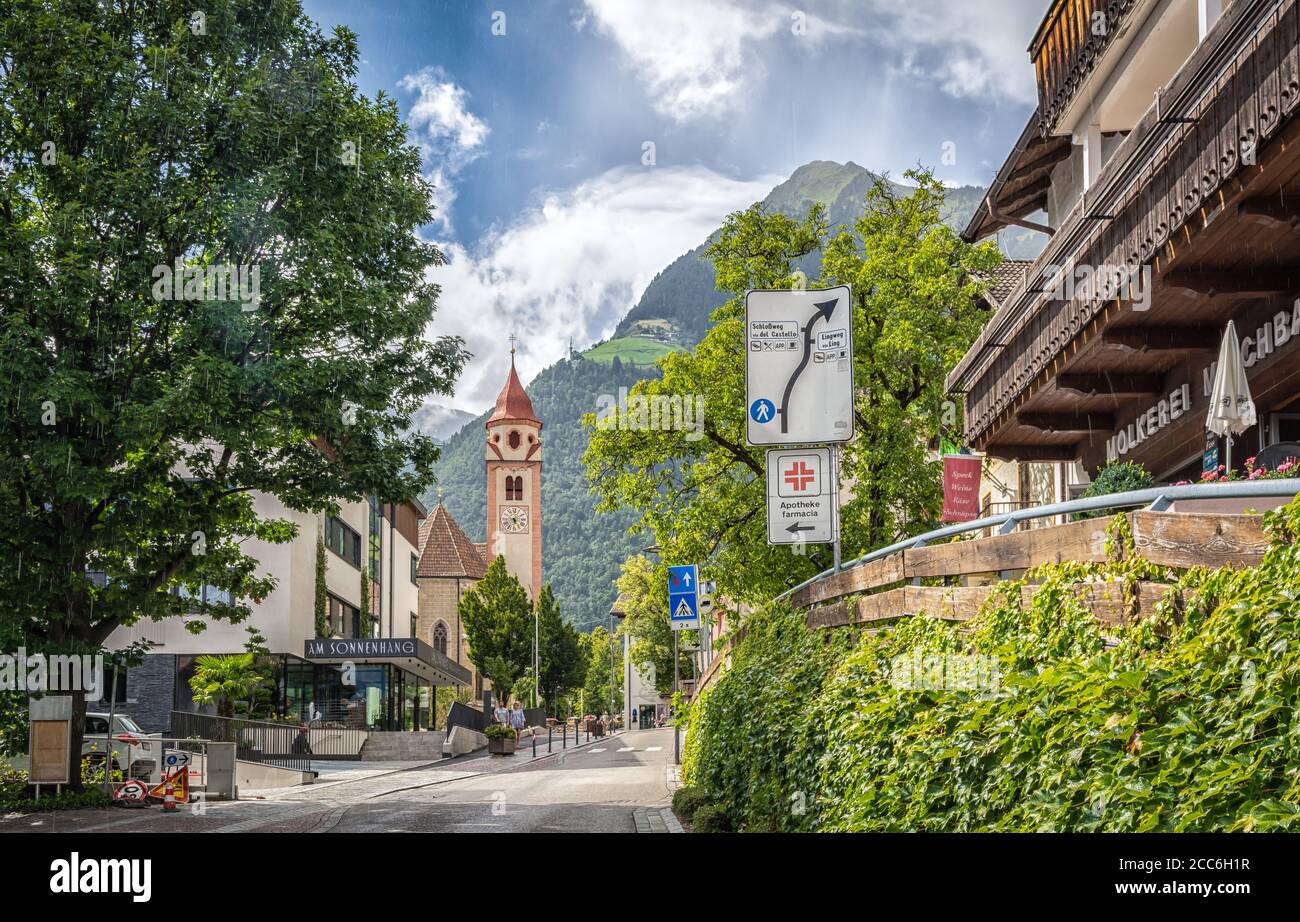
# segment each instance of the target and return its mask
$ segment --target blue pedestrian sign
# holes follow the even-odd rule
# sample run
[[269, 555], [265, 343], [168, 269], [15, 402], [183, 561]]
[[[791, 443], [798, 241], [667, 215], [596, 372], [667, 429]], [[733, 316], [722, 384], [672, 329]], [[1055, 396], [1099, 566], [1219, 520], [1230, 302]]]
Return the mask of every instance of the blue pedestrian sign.
[[696, 565], [669, 566], [668, 579], [669, 607], [671, 626], [673, 630], [698, 629], [700, 625], [699, 616], [699, 603], [698, 570]]
[[765, 424], [773, 422], [776, 416], [774, 403], [770, 400], [765, 398], [759, 398], [753, 402], [750, 408], [750, 413], [751, 417], [756, 423]]

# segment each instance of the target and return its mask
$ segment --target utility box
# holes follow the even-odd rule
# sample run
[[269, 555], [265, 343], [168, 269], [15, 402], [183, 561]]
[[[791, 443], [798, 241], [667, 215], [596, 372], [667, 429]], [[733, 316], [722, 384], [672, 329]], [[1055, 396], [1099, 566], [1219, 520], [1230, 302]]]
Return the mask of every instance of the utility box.
[[209, 799], [232, 800], [237, 798], [236, 781], [236, 747], [234, 743], [225, 743], [209, 742], [206, 747], [206, 795]]
[[70, 731], [73, 712], [73, 702], [71, 696], [45, 696], [29, 700], [30, 741], [29, 746], [30, 757], [29, 782], [34, 785], [63, 785], [71, 782], [69, 775], [71, 735]]

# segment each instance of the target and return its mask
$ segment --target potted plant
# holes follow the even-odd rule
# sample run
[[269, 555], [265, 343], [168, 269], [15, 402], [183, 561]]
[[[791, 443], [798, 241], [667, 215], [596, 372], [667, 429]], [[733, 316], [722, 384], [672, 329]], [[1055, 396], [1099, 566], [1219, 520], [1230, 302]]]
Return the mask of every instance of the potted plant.
[[513, 754], [516, 749], [516, 740], [515, 731], [507, 725], [494, 723], [485, 728], [484, 734], [488, 740], [488, 752], [494, 754]]

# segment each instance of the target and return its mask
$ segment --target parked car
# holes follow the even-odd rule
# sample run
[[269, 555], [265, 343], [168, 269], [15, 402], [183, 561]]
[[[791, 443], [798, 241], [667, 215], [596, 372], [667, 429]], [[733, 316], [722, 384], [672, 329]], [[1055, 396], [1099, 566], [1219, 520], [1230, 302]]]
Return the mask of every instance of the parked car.
[[[147, 734], [127, 715], [113, 714], [112, 766], [113, 770], [124, 770], [128, 777], [149, 780], [157, 770], [162, 751], [162, 733]], [[83, 738], [82, 757], [90, 756], [93, 763], [98, 763], [109, 749], [108, 737], [109, 715], [105, 713], [87, 713], [85, 720], [85, 732]]]

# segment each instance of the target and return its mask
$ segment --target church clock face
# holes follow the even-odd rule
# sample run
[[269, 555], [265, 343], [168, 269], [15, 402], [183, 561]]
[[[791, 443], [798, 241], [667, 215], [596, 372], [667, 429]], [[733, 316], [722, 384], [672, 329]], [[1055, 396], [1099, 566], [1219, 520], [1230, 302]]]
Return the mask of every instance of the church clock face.
[[524, 506], [507, 505], [500, 508], [500, 527], [503, 532], [515, 534], [528, 532], [528, 508]]

